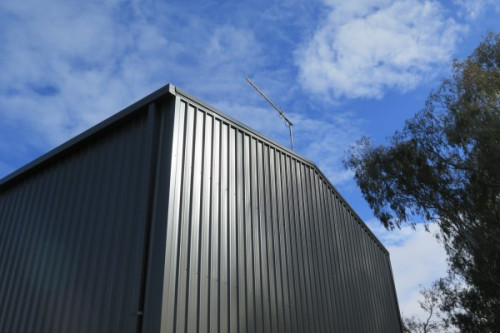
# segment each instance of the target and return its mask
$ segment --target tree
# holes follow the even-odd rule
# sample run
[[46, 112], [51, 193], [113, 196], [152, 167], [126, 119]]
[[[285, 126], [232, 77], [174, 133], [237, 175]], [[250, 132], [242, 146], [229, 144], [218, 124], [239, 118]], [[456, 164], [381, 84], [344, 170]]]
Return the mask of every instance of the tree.
[[427, 314], [424, 320], [414, 317], [404, 318], [403, 322], [404, 332], [421, 333], [444, 332], [451, 327], [447, 316], [442, 314], [442, 290], [440, 287], [440, 280], [438, 280], [429, 288], [423, 288], [420, 292], [423, 297], [423, 300], [418, 302], [423, 311]]
[[448, 313], [453, 324], [465, 331], [500, 331], [500, 34], [489, 33], [471, 55], [463, 61], [454, 61], [451, 78], [443, 80], [439, 89], [430, 94], [424, 108], [411, 119], [406, 121], [404, 128], [393, 135], [387, 145], [374, 146], [368, 138], [362, 138], [351, 150], [345, 164], [354, 171], [356, 181], [369, 205], [386, 228], [393, 229], [406, 224], [413, 225], [418, 217], [429, 223], [437, 223], [448, 255], [449, 269], [448, 284], [442, 284], [443, 309]]

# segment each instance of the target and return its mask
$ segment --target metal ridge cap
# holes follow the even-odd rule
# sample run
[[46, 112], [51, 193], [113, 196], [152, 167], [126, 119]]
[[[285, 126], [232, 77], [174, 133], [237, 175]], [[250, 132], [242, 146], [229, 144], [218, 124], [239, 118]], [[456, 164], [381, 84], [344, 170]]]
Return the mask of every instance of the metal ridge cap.
[[356, 220], [360, 223], [362, 227], [375, 241], [389, 257], [389, 251], [356, 212], [344, 197], [340, 193], [337, 189], [324, 174], [318, 166], [312, 161], [298, 153], [253, 129], [207, 103], [206, 103], [177, 87], [175, 87], [175, 93], [187, 98], [225, 119], [243, 129], [250, 132], [255, 136], [270, 143], [289, 154], [309, 165], [326, 181], [328, 185], [342, 201], [353, 214]]
[[114, 124], [138, 111], [140, 109], [150, 103], [162, 97], [169, 95], [175, 95], [175, 86], [169, 83], [160, 88], [143, 98], [137, 101], [125, 108], [79, 134], [52, 149], [0, 179], [0, 189], [8, 184], [52, 159], [73, 148], [82, 142], [104, 131]]

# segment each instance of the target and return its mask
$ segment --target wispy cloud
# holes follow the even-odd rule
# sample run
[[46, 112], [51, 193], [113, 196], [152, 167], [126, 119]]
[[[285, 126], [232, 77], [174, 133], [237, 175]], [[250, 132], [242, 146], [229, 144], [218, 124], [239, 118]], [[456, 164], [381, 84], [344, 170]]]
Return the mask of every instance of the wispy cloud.
[[[42, 152], [66, 140], [168, 82], [172, 82], [203, 97], [224, 95], [233, 100], [242, 91], [234, 88], [237, 75], [243, 85], [245, 72], [249, 68], [260, 69], [258, 64], [266, 61], [252, 31], [229, 23], [219, 24], [186, 13], [171, 5], [155, 1], [140, 4], [135, 1], [47, 1], [43, 3], [29, 0], [19, 2], [6, 0], [0, 3], [0, 41], [2, 48], [0, 55], [0, 108], [2, 140], [16, 128], [22, 128], [22, 132], [15, 135], [18, 146], [32, 146]], [[11, 150], [15, 143], [0, 149], [1, 156], [11, 156], [4, 164], [18, 167], [34, 156], [14, 159]]]
[[346, 148], [361, 135], [361, 126], [363, 122], [354, 113], [343, 111], [339, 111], [334, 114], [330, 114], [319, 117], [312, 118], [302, 114], [292, 114], [292, 118], [296, 123], [294, 130], [297, 136], [297, 142], [304, 155], [318, 165], [318, 166], [334, 185], [340, 186], [352, 180], [352, 172], [345, 169], [342, 163]]
[[459, 14], [467, 19], [472, 20], [476, 19], [489, 8], [493, 9], [498, 13], [500, 13], [500, 3], [495, 0], [453, 0], [453, 3], [458, 6], [460, 10]]
[[353, 98], [367, 97], [372, 98], [381, 98], [388, 89], [404, 91], [414, 88], [427, 76], [432, 74], [439, 66], [449, 63], [463, 28], [453, 19], [446, 16], [444, 8], [436, 1], [407, 0], [399, 1], [388, 0], [378, 1], [344, 1], [330, 0], [325, 2], [330, 9], [330, 13], [307, 42], [296, 51], [296, 62], [299, 68], [304, 88], [315, 93], [336, 98], [342, 97]]
[[[8, 1], [2, 3], [1, 14], [4, 29], [1, 40], [3, 46], [0, 61], [3, 73], [0, 79], [0, 109], [3, 117], [26, 124], [26, 130], [45, 133], [41, 145], [58, 143], [110, 114], [131, 101], [138, 91], [143, 94], [151, 89], [150, 70], [162, 64], [157, 52], [166, 46], [167, 42], [160, 30], [149, 23], [145, 14], [132, 8], [121, 9], [119, 2], [56, 2], [49, 1], [42, 4], [35, 1], [20, 2]], [[121, 19], [121, 15], [136, 16], [133, 20], [128, 21]]]

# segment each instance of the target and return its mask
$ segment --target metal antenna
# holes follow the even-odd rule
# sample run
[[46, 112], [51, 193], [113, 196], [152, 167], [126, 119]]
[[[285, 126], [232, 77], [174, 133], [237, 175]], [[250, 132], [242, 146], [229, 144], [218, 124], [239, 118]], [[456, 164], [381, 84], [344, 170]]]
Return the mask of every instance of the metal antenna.
[[278, 113], [280, 117], [281, 118], [285, 120], [286, 125], [289, 129], [290, 141], [292, 151], [294, 149], [293, 140], [293, 134], [292, 130], [293, 124], [287, 117], [283, 111], [282, 109], [281, 109], [272, 102], [248, 77], [246, 77], [247, 82], [272, 106]]

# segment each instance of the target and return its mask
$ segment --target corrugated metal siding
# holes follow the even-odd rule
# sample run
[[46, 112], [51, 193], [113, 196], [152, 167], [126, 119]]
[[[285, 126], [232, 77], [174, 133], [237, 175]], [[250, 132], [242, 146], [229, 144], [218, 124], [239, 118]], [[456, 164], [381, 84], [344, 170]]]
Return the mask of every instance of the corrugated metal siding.
[[312, 163], [263, 137], [167, 85], [121, 112], [0, 181], [0, 332], [200, 332], [362, 332], [400, 332], [399, 317], [388, 253]]
[[[174, 122], [171, 178], [167, 220], [165, 272], [161, 332], [401, 332], [399, 316], [388, 254], [315, 167], [308, 162], [192, 101], [178, 95]], [[163, 141], [170, 136], [164, 133]]]
[[0, 188], [0, 332], [136, 332], [139, 324], [137, 313], [140, 306], [142, 287], [148, 192], [150, 167], [150, 152], [147, 148], [151, 143], [152, 137], [148, 130], [152, 124], [146, 120], [149, 113], [145, 110], [129, 121], [114, 126], [94, 139], [90, 139], [47, 161], [29, 174], [20, 176]]

